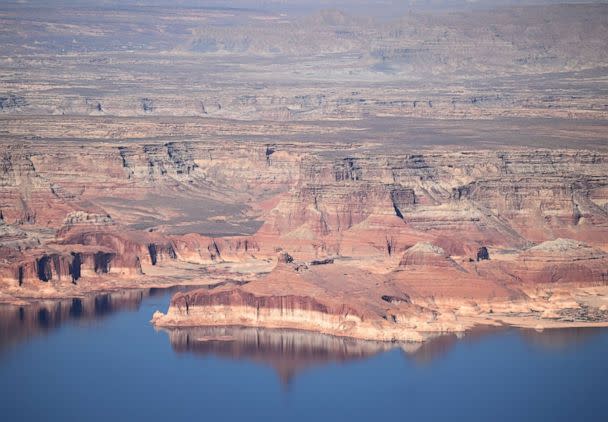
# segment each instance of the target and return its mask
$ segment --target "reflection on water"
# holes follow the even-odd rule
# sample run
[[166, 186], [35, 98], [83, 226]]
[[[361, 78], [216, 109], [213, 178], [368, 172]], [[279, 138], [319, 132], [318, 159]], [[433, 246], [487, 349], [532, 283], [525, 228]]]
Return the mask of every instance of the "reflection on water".
[[[452, 334], [440, 335], [424, 343], [393, 343], [357, 340], [295, 330], [277, 330], [235, 327], [201, 327], [197, 328], [164, 329], [168, 336], [172, 349], [178, 354], [190, 353], [199, 356], [217, 356], [237, 360], [247, 360], [273, 367], [284, 384], [288, 384], [299, 373], [313, 367], [365, 359], [388, 350], [400, 349], [406, 358], [419, 365], [426, 365], [443, 358], [460, 342], [475, 342], [489, 335], [493, 335], [511, 328], [481, 327], [466, 333], [465, 337]], [[47, 300], [24, 306], [0, 305], [0, 353], [10, 346], [38, 335], [46, 334], [68, 322], [90, 322], [101, 321], [107, 316], [124, 310], [148, 312], [140, 309], [143, 302], [155, 297], [161, 298], [163, 302], [158, 307], [166, 307], [172, 291], [185, 289], [177, 287], [170, 289], [134, 289], [66, 300]], [[603, 331], [599, 329], [575, 328], [537, 332], [533, 330], [518, 330], [519, 336], [532, 347], [547, 350], [560, 350], [585, 344]], [[153, 329], [149, 326], [141, 326], [140, 330]]]
[[[167, 308], [170, 292], [141, 290], [66, 301], [45, 301], [32, 306], [0, 308], [0, 393], [0, 407], [5, 420], [189, 420], [196, 418], [243, 421], [279, 418], [291, 421], [387, 419], [406, 414], [410, 419], [445, 420], [538, 421], [605, 420], [608, 413], [605, 353], [608, 348], [608, 331], [597, 329], [535, 332], [511, 329], [479, 329], [464, 336], [444, 335], [422, 344], [370, 342], [297, 331], [244, 328], [198, 328], [157, 331], [149, 324], [153, 311]], [[101, 396], [104, 402], [103, 412], [94, 412]]]
[[126, 310], [138, 310], [144, 300], [177, 288], [170, 289], [149, 288], [145, 289], [136, 289], [107, 293], [86, 297], [61, 300], [44, 300], [23, 306], [5, 305], [0, 305], [0, 352], [11, 345], [24, 340], [33, 336], [47, 333], [70, 321], [95, 321], [114, 313]]
[[[459, 342], [475, 342], [489, 335], [493, 335], [513, 329], [504, 327], [479, 327], [468, 332], [463, 337], [452, 334], [439, 335], [423, 343], [393, 343], [358, 340], [302, 331], [237, 327], [199, 327], [195, 328], [164, 329], [175, 353], [190, 353], [200, 356], [217, 356], [237, 360], [248, 360], [267, 365], [275, 369], [283, 383], [288, 384], [299, 373], [311, 367], [334, 363], [341, 363], [368, 358], [379, 353], [398, 348], [416, 364], [425, 365], [443, 357]], [[564, 347], [590, 339], [602, 331], [598, 329], [582, 328], [578, 329], [550, 330], [542, 332], [530, 330], [521, 330], [521, 335], [525, 342], [550, 348]]]
[[592, 328], [566, 328], [551, 330], [547, 330], [540, 332], [533, 330], [520, 330], [520, 334], [530, 346], [547, 350], [562, 350], [574, 347], [579, 347], [589, 342], [604, 329]]
[[329, 363], [337, 363], [366, 358], [395, 347], [392, 343], [363, 341], [295, 330], [277, 330], [237, 327], [199, 327], [197, 328], [172, 329], [166, 330], [173, 350], [177, 353], [192, 353], [202, 356], [213, 355], [238, 360], [245, 359], [268, 365], [274, 368], [283, 382], [288, 384], [296, 374], [304, 369]]

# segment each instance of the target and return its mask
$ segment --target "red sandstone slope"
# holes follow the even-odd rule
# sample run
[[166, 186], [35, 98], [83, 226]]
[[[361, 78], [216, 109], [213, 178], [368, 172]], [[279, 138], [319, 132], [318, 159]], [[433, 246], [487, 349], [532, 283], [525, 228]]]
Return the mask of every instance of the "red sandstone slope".
[[513, 263], [506, 266], [509, 272], [523, 283], [574, 283], [590, 285], [608, 283], [608, 254], [601, 250], [571, 239], [557, 239], [552, 241], [547, 241], [521, 252]]
[[[574, 270], [557, 272], [563, 276], [552, 282], [592, 284], [606, 282], [605, 268], [608, 261], [604, 253], [577, 242], [558, 240], [530, 248], [526, 261], [520, 256], [513, 259], [488, 259], [487, 251], [480, 251], [480, 261], [464, 260], [459, 264], [440, 247], [427, 243], [418, 243], [405, 251], [396, 269], [383, 275], [355, 269], [347, 261], [317, 265], [295, 262], [286, 252], [280, 255], [277, 266], [269, 275], [240, 287], [224, 287], [214, 290], [201, 290], [175, 295], [167, 315], [155, 314], [154, 323], [163, 326], [202, 325], [236, 325], [293, 328], [320, 331], [336, 335], [375, 339], [415, 340], [421, 331], [458, 331], [472, 322], [465, 318], [486, 313], [487, 323], [494, 323], [492, 309], [508, 314], [512, 312], [523, 314], [534, 309], [557, 309], [561, 306], [578, 306], [569, 295], [551, 302], [527, 296], [526, 284], [548, 281], [556, 274], [555, 266], [521, 267], [525, 261], [526, 265], [543, 255], [542, 262], [578, 262]], [[521, 273], [518, 284], [513, 282], [513, 273]]]
[[[50, 146], [46, 161], [25, 146], [6, 155], [10, 162], [17, 156], [33, 165], [7, 167], [0, 190], [5, 193], [0, 208], [7, 220], [2, 225], [0, 255], [2, 286], [14, 295], [44, 294], [46, 281], [53, 285], [103, 277], [127, 277], [144, 284], [146, 271], [156, 265], [164, 267], [164, 275], [183, 263], [202, 270], [227, 267], [237, 280], [252, 282], [239, 287], [222, 287], [177, 297], [170, 313], [158, 323], [271, 325], [322, 330], [343, 335], [379, 338], [414, 338], [419, 330], [454, 330], [467, 324], [457, 319], [460, 309], [487, 310], [516, 303], [525, 309], [530, 285], [558, 284], [597, 285], [606, 283], [606, 237], [608, 233], [606, 159], [603, 153], [523, 150], [467, 152], [435, 151], [392, 154], [367, 152], [362, 145], [343, 150], [314, 145], [287, 144], [248, 148], [241, 144], [226, 148], [200, 142], [120, 146], [101, 145], [86, 159], [120, 165], [100, 175], [97, 166], [81, 181], [72, 178], [82, 167], [63, 174], [48, 163], [65, 164], [65, 158]], [[300, 262], [281, 262], [270, 274], [260, 275], [280, 250], [292, 252]], [[206, 227], [225, 227], [218, 236], [201, 234]], [[23, 220], [26, 207], [45, 219]], [[552, 240], [564, 232], [576, 240]], [[99, 196], [112, 193], [114, 198]]]

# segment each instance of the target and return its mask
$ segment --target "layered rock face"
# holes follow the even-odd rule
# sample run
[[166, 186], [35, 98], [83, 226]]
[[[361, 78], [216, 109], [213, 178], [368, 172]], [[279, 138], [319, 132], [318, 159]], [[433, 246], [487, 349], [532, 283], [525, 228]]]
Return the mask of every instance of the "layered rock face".
[[[431, 239], [451, 254], [473, 256], [484, 245], [519, 248], [525, 247], [528, 242], [537, 242], [563, 236], [577, 239], [605, 247], [608, 224], [605, 192], [607, 180], [603, 173], [606, 157], [595, 153], [561, 151], [511, 152], [467, 152], [365, 157], [354, 155], [340, 160], [303, 162], [302, 175], [296, 188], [275, 207], [261, 232], [275, 233], [297, 243], [307, 239], [321, 239], [320, 245], [325, 253], [357, 254], [358, 243], [364, 238], [366, 244], [386, 253], [400, 252], [420, 240]], [[369, 248], [361, 253], [369, 256]]]
[[605, 284], [608, 280], [608, 268], [606, 264], [608, 255], [603, 251], [569, 239], [557, 239], [553, 241], [546, 241], [521, 253], [512, 269], [512, 274], [526, 282], [543, 283], [594, 283]]
[[[422, 331], [463, 330], [469, 325], [463, 318], [474, 314], [529, 313], [538, 308], [553, 314], [562, 307], [580, 306], [574, 301], [549, 302], [527, 295], [524, 285], [553, 282], [605, 285], [606, 279], [605, 235], [607, 226], [603, 193], [608, 179], [602, 174], [606, 160], [601, 154], [563, 151], [487, 151], [483, 152], [433, 153], [410, 155], [334, 158], [321, 155], [302, 161], [299, 180], [267, 214], [267, 221], [254, 236], [261, 245], [281, 247], [304, 259], [338, 256], [354, 258], [358, 266], [373, 269], [359, 278], [349, 274], [345, 263], [315, 267], [280, 256], [278, 267], [270, 276], [231, 291], [203, 292], [175, 298], [167, 315], [156, 315], [154, 322], [160, 325], [241, 325], [307, 329], [345, 336], [383, 340], [418, 340]], [[551, 240], [534, 247], [535, 241], [549, 239], [564, 232], [582, 241], [553, 241], [566, 246], [555, 249]], [[384, 262], [397, 262], [395, 270], [386, 272], [369, 262], [375, 258]], [[582, 240], [595, 244], [596, 248], [585, 245]], [[489, 316], [486, 322], [497, 321]]]
[[[1, 13], [7, 34], [0, 49], [3, 57], [0, 84], [0, 115], [38, 115], [147, 118], [161, 116], [277, 121], [293, 121], [360, 118], [368, 116], [386, 116], [452, 119], [461, 118], [539, 117], [605, 119], [607, 112], [602, 92], [593, 89], [608, 54], [602, 35], [607, 31], [605, 4], [510, 7], [463, 13], [433, 13], [417, 10], [416, 5], [402, 5], [388, 18], [375, 19], [387, 9], [386, 2], [367, 2], [363, 17], [352, 3], [342, 4], [348, 11], [327, 10], [315, 11], [318, 3], [297, 2], [310, 11], [309, 17], [287, 12], [281, 4], [250, 4], [251, 8], [238, 8], [225, 15], [212, 8], [192, 8], [185, 5], [165, 4], [152, 11], [143, 5], [125, 4], [118, 19], [111, 10], [95, 10], [95, 14], [84, 5], [70, 5], [69, 14], [63, 4], [4, 6]], [[24, 130], [20, 125], [11, 125], [11, 132]]]
[[[608, 258], [604, 252], [579, 243], [560, 240], [543, 243], [519, 255], [476, 261], [469, 258], [458, 263], [439, 247], [428, 243], [419, 243], [406, 250], [395, 269], [386, 273], [373, 273], [353, 266], [346, 261], [334, 260], [319, 264], [300, 262], [281, 254], [275, 269], [267, 276], [244, 285], [192, 291], [174, 296], [167, 314], [156, 312], [151, 322], [162, 327], [207, 326], [239, 326], [300, 329], [340, 336], [386, 341], [422, 341], [432, 332], [462, 331], [478, 324], [497, 325], [510, 318], [509, 323], [525, 326], [583, 324], [608, 324], [605, 297], [590, 307], [583, 292], [582, 298], [577, 296], [577, 287], [606, 286]], [[531, 290], [530, 286], [544, 286], [544, 290]], [[540, 250], [544, 254], [542, 260], [538, 260]], [[576, 319], [570, 319], [573, 313], [580, 316]], [[520, 320], [513, 319], [516, 314]]]
[[[64, 5], [0, 5], [0, 19], [5, 29], [0, 55], [0, 301], [69, 296], [105, 289], [156, 284], [203, 284], [216, 287], [176, 296], [167, 314], [154, 317], [157, 325], [241, 325], [309, 329], [337, 335], [382, 340], [421, 340], [425, 331], [459, 331], [481, 322], [500, 323], [524, 316], [529, 321], [605, 323], [604, 292], [594, 294], [605, 285], [608, 244], [608, 151], [606, 140], [606, 5], [559, 5], [478, 10], [465, 13], [410, 12], [377, 20], [387, 6], [358, 17], [332, 10], [305, 15], [286, 13], [272, 3], [223, 12], [209, 8], [123, 6], [120, 15], [73, 4], [68, 14]], [[348, 6], [355, 13], [363, 2], [353, 1]]]
[[79, 244], [68, 244], [66, 245], [49, 245], [43, 248], [30, 249], [19, 252], [6, 248], [2, 248], [4, 261], [0, 273], [0, 281], [6, 287], [21, 287], [31, 289], [35, 291], [39, 288], [41, 282], [54, 285], [70, 283], [77, 284], [80, 278], [92, 278], [112, 274], [123, 277], [129, 277], [142, 274], [141, 265], [138, 256], [119, 255], [115, 250], [101, 246], [86, 246]]
[[289, 295], [274, 296], [257, 295], [241, 290], [231, 290], [229, 291], [218, 291], [208, 295], [186, 295], [174, 298], [173, 303], [177, 314], [186, 316], [194, 321], [197, 317], [208, 318], [210, 313], [214, 314], [212, 325], [240, 325], [238, 324], [300, 328], [306, 328], [321, 331], [332, 331], [333, 327], [341, 327], [350, 323], [356, 324], [361, 322], [361, 317], [347, 305], [320, 301], [309, 296]]
[[[301, 329], [342, 336], [383, 340], [421, 340], [420, 335], [408, 325], [425, 318], [424, 311], [411, 304], [404, 304], [412, 317], [401, 331], [387, 321], [379, 306], [384, 301], [380, 298], [358, 297], [351, 296], [356, 289], [378, 280], [373, 274], [331, 264], [309, 266], [294, 261], [289, 263], [280, 262], [269, 275], [237, 288], [232, 287], [209, 290], [199, 290], [177, 295], [172, 299], [168, 314], [154, 313], [153, 322], [161, 326], [233, 325], [240, 326]], [[430, 311], [426, 318], [434, 318]]]
[[[19, 155], [10, 146], [5, 156], [7, 166], [2, 179], [2, 211], [5, 222], [55, 226], [75, 209], [103, 215], [105, 209], [120, 217], [120, 222], [137, 228], [161, 226], [177, 232], [226, 230], [219, 235], [255, 232], [256, 224], [244, 214], [244, 203], [258, 204], [258, 213], [273, 206], [272, 197], [279, 201], [263, 218], [266, 222], [260, 232], [290, 237], [296, 242], [301, 239], [321, 238], [329, 253], [335, 253], [344, 243], [348, 246], [348, 235], [375, 225], [387, 225], [394, 240], [404, 239], [401, 249], [416, 242], [406, 241], [413, 230], [420, 241], [424, 235], [439, 238], [438, 243], [452, 254], [469, 253], [483, 243], [520, 247], [527, 241], [541, 241], [560, 237], [573, 238], [599, 245], [605, 244], [608, 224], [606, 209], [608, 191], [605, 173], [606, 155], [595, 152], [550, 151], [497, 151], [448, 153], [396, 154], [389, 156], [355, 150], [338, 158], [326, 157], [324, 145], [309, 145], [305, 153], [303, 145], [260, 146], [236, 144], [228, 148], [195, 142], [191, 143], [94, 148], [79, 156], [80, 167], [67, 172], [54, 170], [67, 167], [64, 161], [76, 156], [78, 148], [45, 146], [43, 151], [32, 145], [19, 147]], [[386, 249], [386, 239], [374, 239], [378, 248]], [[19, 164], [24, 158], [29, 164], [24, 171]], [[207, 204], [201, 212], [197, 204]], [[451, 235], [460, 241], [450, 243]], [[175, 150], [182, 151], [178, 160]]]
[[[4, 173], [2, 212], [4, 219], [2, 281], [14, 294], [39, 290], [45, 285], [71, 284], [102, 277], [130, 277], [137, 283], [156, 267], [169, 267], [183, 263], [211, 268], [229, 264], [247, 274], [252, 262], [272, 262], [279, 250], [287, 251], [296, 261], [283, 257], [275, 271], [242, 287], [229, 286], [175, 299], [167, 315], [156, 320], [160, 325], [244, 325], [307, 329], [333, 334], [381, 340], [419, 340], [421, 331], [461, 330], [469, 325], [459, 319], [459, 307], [483, 311], [539, 308], [524, 286], [552, 284], [605, 285], [608, 184], [605, 153], [592, 151], [511, 149], [473, 151], [440, 149], [406, 152], [394, 145], [343, 144], [338, 148], [312, 143], [229, 143], [221, 147], [213, 142], [193, 141], [167, 144], [133, 143], [127, 147], [110, 145], [73, 147], [27, 144], [19, 146], [19, 157], [29, 156], [28, 177], [17, 178], [14, 169]], [[69, 172], [60, 171], [76, 152], [91, 169], [74, 168]], [[115, 171], [99, 171], [101, 161], [117, 166]], [[37, 218], [24, 219], [26, 209]], [[564, 235], [573, 240], [552, 240]]]
[[[106, 209], [121, 214], [121, 222], [141, 227], [153, 226], [164, 221], [176, 226], [198, 223], [204, 218], [215, 214], [238, 217], [243, 208], [239, 203], [246, 203], [255, 193], [280, 191], [292, 178], [293, 157], [281, 153], [273, 154], [271, 167], [269, 146], [236, 143], [228, 150], [217, 143], [182, 143], [139, 144], [134, 146], [108, 145], [91, 146], [83, 151], [80, 145], [20, 145], [9, 142], [3, 153], [4, 165], [0, 187], [3, 198], [1, 212], [6, 223], [25, 223], [55, 227], [72, 211], [85, 211], [102, 215]], [[202, 202], [212, 209], [210, 213], [201, 215], [197, 205]], [[262, 180], [254, 174], [259, 167], [268, 169]], [[180, 204], [172, 204], [170, 198], [180, 197]], [[213, 221], [214, 226], [222, 226], [221, 221]], [[191, 217], [195, 212], [197, 219]]]

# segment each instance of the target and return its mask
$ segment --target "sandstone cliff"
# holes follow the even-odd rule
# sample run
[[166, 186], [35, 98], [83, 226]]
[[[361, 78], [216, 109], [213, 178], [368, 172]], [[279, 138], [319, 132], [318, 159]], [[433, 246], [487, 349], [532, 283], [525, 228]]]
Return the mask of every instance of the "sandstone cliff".
[[[163, 143], [137, 142], [124, 147], [100, 143], [93, 148], [27, 143], [7, 149], [1, 189], [5, 193], [0, 208], [3, 217], [2, 282], [16, 296], [41, 289], [42, 283], [57, 285], [102, 277], [130, 277], [136, 285], [145, 281], [145, 273], [184, 264], [248, 273], [248, 285], [207, 291], [175, 301], [163, 321], [167, 324], [228, 324], [312, 329], [334, 334], [379, 339], [418, 339], [420, 331], [462, 330], [470, 324], [457, 318], [462, 309], [482, 310], [543, 308], [524, 286], [550, 284], [603, 285], [606, 281], [606, 240], [608, 232], [606, 158], [603, 152], [520, 148], [452, 151], [445, 148], [406, 153], [396, 146], [390, 154], [363, 144], [341, 144], [339, 148], [313, 143], [258, 144], [240, 141], [223, 146], [214, 142], [195, 141]], [[262, 274], [281, 249], [297, 257], [296, 263], [283, 259], [270, 275]], [[78, 166], [71, 164], [77, 151], [80, 157]], [[109, 164], [104, 171], [97, 165], [102, 162]]]

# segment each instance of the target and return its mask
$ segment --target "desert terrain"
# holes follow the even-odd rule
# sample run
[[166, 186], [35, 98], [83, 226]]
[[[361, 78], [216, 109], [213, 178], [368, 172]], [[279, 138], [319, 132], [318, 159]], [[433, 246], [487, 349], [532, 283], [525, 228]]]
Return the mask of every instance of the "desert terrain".
[[120, 9], [102, 4], [1, 4], [0, 10], [0, 302], [28, 307], [51, 299], [84, 301], [101, 292], [117, 295], [158, 287], [199, 286], [174, 294], [169, 310], [150, 315], [153, 325], [168, 331], [172, 344], [184, 346], [179, 329], [195, 330], [197, 338], [224, 339], [223, 326], [301, 330], [375, 342], [359, 346], [361, 355], [386, 347], [381, 342], [421, 342], [447, 332], [461, 333], [479, 326], [514, 326], [538, 329], [608, 325], [608, 4], [538, 4], [463, 9], [411, 7], [364, 13], [364, 2], [353, 2], [353, 9], [284, 9], [280, 4], [243, 1], [232, 7], [196, 6], [182, 1], [175, 7], [126, 3]]

